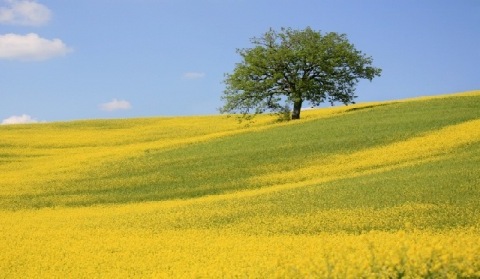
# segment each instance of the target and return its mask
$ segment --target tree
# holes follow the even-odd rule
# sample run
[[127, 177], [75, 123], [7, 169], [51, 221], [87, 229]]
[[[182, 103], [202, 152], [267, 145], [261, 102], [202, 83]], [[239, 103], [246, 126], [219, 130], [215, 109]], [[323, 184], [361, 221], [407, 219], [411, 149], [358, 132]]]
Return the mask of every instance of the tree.
[[359, 79], [367, 79], [371, 81], [375, 76], [380, 76], [381, 69], [371, 66], [373, 60], [355, 48], [347, 39], [346, 35], [333, 32], [323, 34], [308, 27], [303, 30], [294, 30], [290, 28], [283, 28], [278, 32], [271, 29], [259, 38], [251, 38], [252, 48], [237, 49], [237, 53], [242, 57], [242, 62], [237, 63], [232, 74], [225, 74], [225, 80], [226, 88], [222, 97], [225, 103], [220, 109], [220, 113], [240, 113], [244, 116], [270, 111], [275, 112], [284, 112], [289, 109], [289, 105], [294, 104], [290, 119], [299, 119], [303, 101], [309, 101], [314, 107], [328, 100], [332, 105], [336, 102], [341, 102], [345, 104], [354, 103], [355, 96], [354, 91]]

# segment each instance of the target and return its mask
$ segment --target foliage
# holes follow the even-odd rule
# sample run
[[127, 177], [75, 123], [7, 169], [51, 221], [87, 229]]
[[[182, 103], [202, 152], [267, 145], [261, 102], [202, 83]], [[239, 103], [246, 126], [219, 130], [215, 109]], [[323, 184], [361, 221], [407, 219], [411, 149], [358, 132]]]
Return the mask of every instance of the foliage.
[[268, 111], [282, 111], [286, 105], [282, 105], [282, 101], [287, 100], [287, 104], [293, 103], [292, 119], [299, 119], [301, 106], [304, 101], [308, 101], [315, 106], [327, 100], [332, 103], [339, 102], [346, 104], [353, 103], [355, 97], [354, 90], [360, 78], [371, 80], [376, 76], [380, 76], [381, 70], [372, 66], [372, 58], [367, 56], [355, 48], [348, 40], [346, 35], [333, 32], [323, 34], [310, 28], [303, 30], [293, 30], [289, 28], [282, 28], [280, 32], [271, 29], [261, 37], [251, 39], [254, 47], [237, 50], [243, 61], [237, 64], [232, 74], [227, 74], [225, 81], [227, 86], [222, 97], [226, 104], [219, 110], [224, 113], [239, 112], [246, 116], [253, 111], [256, 114]]
[[425, 278], [480, 278], [480, 204], [480, 177], [477, 170], [480, 160], [480, 96], [478, 92], [418, 100], [367, 104], [306, 111], [302, 121], [275, 123], [273, 117], [263, 116], [246, 129], [231, 118], [205, 117], [112, 120], [9, 126], [0, 126], [0, 277], [14, 278], [67, 277], [154, 277], [177, 278], [205, 277], [212, 278], [254, 277], [293, 278], [317, 277], [322, 278]]

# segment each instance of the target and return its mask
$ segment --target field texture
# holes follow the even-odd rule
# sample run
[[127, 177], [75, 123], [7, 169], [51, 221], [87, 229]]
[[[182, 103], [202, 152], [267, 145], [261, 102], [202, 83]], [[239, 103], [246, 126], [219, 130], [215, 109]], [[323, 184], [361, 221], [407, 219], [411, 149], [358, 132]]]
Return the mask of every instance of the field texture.
[[276, 123], [272, 116], [260, 116], [252, 123], [238, 123], [234, 117], [216, 116], [84, 121], [26, 125], [0, 126], [0, 278], [123, 278], [127, 277], [168, 278], [445, 278], [479, 278], [480, 271], [480, 90], [461, 94], [304, 111], [300, 121]]

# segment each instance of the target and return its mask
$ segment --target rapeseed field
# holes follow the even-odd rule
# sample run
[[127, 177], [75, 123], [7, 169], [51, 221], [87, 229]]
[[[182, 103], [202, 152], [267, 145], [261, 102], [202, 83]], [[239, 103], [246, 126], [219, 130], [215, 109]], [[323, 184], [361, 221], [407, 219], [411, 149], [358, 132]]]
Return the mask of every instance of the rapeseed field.
[[302, 111], [303, 120], [278, 123], [274, 116], [259, 116], [252, 122], [238, 123], [235, 117], [213, 116], [81, 121], [22, 125], [0, 126], [0, 278], [349, 278], [479, 278], [480, 272], [480, 90], [457, 94]]

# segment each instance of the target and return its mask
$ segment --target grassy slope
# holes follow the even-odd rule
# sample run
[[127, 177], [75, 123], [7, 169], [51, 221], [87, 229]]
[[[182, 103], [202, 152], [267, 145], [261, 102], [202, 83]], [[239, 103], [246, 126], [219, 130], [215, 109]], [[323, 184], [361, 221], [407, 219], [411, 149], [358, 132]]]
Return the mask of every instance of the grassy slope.
[[[263, 118], [249, 128], [237, 125], [234, 120], [221, 117], [96, 121], [0, 127], [0, 234], [4, 240], [0, 242], [0, 271], [15, 276], [26, 274], [36, 277], [43, 272], [47, 275], [161, 276], [178, 277], [197, 275], [220, 277], [226, 275], [272, 276], [272, 270], [286, 271], [287, 277], [314, 275], [324, 269], [333, 277], [365, 276], [381, 267], [386, 274], [408, 274], [427, 277], [437, 256], [448, 255], [449, 259], [437, 275], [448, 270], [470, 276], [480, 276], [480, 247], [477, 242], [480, 223], [480, 176], [477, 169], [480, 164], [480, 91], [472, 94], [306, 112], [302, 121], [271, 125], [271, 119]], [[387, 269], [407, 247], [409, 258], [401, 271]], [[330, 270], [330, 259], [337, 264], [338, 270]], [[436, 248], [440, 243], [449, 249]]]
[[[187, 198], [266, 186], [253, 182], [252, 178], [275, 172], [295, 170], [336, 154], [344, 154], [406, 140], [451, 125], [478, 118], [480, 114], [479, 96], [465, 96], [409, 102], [391, 103], [369, 108], [352, 110], [318, 119], [313, 118], [291, 125], [265, 125], [265, 121], [257, 125], [261, 130], [245, 129], [221, 117], [206, 118], [189, 126], [187, 119], [164, 126], [165, 119], [75, 122], [23, 127], [0, 127], [2, 142], [0, 168], [13, 168], [2, 187], [4, 193], [0, 197], [0, 207], [9, 208], [85, 205], [104, 203], [123, 203], [176, 198]], [[193, 144], [180, 144], [175, 148], [169, 148], [168, 143], [175, 144], [174, 140], [195, 139], [206, 134], [207, 140]], [[234, 135], [223, 136], [224, 129], [233, 130]], [[31, 148], [29, 153], [14, 152], [26, 148]], [[457, 175], [456, 179], [468, 179]], [[210, 128], [218, 123], [218, 128]], [[221, 135], [207, 138], [217, 133]]]

